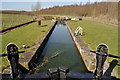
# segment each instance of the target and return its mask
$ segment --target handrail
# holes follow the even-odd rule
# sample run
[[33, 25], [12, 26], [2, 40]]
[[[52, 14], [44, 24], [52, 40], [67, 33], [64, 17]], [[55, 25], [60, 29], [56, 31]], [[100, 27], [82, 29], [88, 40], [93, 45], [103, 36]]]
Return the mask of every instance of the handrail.
[[[8, 54], [0, 54], [0, 57], [4, 57], [9, 55]], [[19, 53], [24, 53], [26, 51], [20, 51], [17, 53], [21, 54]], [[12, 54], [11, 53], [11, 55], [12, 55]]]
[[[118, 56], [110, 54], [104, 55], [103, 53], [103, 56], [106, 56], [116, 58], [120, 59], [120, 56]], [[100, 54], [96, 51], [94, 51], [90, 50], [90, 52], [97, 54]]]

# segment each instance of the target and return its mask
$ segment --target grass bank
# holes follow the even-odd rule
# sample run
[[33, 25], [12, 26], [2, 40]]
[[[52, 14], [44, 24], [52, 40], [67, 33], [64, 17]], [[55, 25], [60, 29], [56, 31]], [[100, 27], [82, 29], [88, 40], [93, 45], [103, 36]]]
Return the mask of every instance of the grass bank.
[[[42, 25], [40, 26], [39, 27], [37, 22], [36, 22], [23, 27], [18, 28], [14, 30], [2, 35], [2, 54], [5, 53], [5, 48], [8, 43], [14, 43], [18, 45], [20, 51], [20, 47], [21, 49], [22, 45], [26, 45], [31, 47], [33, 45], [41, 40], [41, 39], [53, 24], [51, 21], [42, 21]], [[2, 69], [6, 68], [9, 64], [7, 58], [8, 57], [3, 57], [2, 60]], [[27, 48], [26, 51], [27, 53]]]
[[113, 26], [109, 25], [102, 24], [94, 21], [84, 20], [83, 21], [73, 22], [69, 22], [69, 25], [73, 27], [74, 31], [78, 26], [81, 26], [83, 29], [83, 31], [85, 35], [80, 37], [83, 39], [84, 39], [84, 40], [89, 46], [92, 50], [96, 50], [96, 46], [101, 43], [104, 43], [108, 45], [109, 49], [109, 53], [112, 54], [118, 55], [118, 27]]
[[[84, 36], [81, 36], [81, 37], [90, 48], [92, 50], [96, 50], [96, 46], [97, 48], [98, 44], [103, 43], [107, 45], [108, 45], [109, 49], [109, 54], [118, 55], [118, 27], [104, 24], [98, 22], [87, 20], [83, 20], [81, 21], [76, 21], [78, 22], [72, 21], [71, 20], [68, 24], [75, 30], [78, 26], [81, 26], [83, 28]], [[109, 62], [114, 59], [112, 58], [107, 58], [107, 61]], [[119, 67], [116, 67], [116, 70], [118, 70], [117, 68]]]
[[31, 20], [33, 20], [33, 16], [21, 14], [0, 14], [1, 17], [2, 15], [2, 29], [8, 28], [11, 27], [18, 25], [22, 23], [29, 22]]

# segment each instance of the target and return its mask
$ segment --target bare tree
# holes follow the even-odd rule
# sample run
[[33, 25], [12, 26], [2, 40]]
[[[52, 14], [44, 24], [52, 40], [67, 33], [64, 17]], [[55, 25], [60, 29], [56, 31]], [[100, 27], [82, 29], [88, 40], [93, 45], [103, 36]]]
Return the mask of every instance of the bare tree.
[[41, 5], [40, 2], [37, 2], [35, 6], [36, 11], [39, 11], [41, 9]]
[[31, 11], [35, 11], [34, 6], [33, 4], [31, 9], [33, 10]]
[[32, 11], [39, 11], [41, 9], [41, 5], [40, 2], [38, 2], [34, 5], [32, 5]]

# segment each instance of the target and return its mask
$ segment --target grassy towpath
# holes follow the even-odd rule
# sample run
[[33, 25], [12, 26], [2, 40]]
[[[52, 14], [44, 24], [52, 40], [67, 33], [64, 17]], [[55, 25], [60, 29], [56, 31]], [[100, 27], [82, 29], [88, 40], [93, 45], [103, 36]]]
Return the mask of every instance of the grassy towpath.
[[[40, 42], [41, 38], [43, 37], [53, 24], [51, 21], [42, 21], [42, 25], [40, 26], [39, 27], [37, 22], [36, 22], [20, 28], [18, 28], [14, 30], [2, 35], [2, 53], [1, 54], [5, 53], [5, 48], [8, 43], [14, 43], [18, 45], [20, 51], [20, 47], [21, 49], [22, 45], [26, 45], [31, 47], [33, 45], [38, 42]], [[2, 60], [2, 69], [6, 68], [9, 64], [7, 58], [8, 57], [3, 57]], [[27, 48], [25, 51], [27, 52]], [[24, 55], [23, 53], [22, 55]]]
[[[83, 29], [83, 31], [85, 35], [83, 36], [81, 36], [81, 37], [90, 48], [92, 50], [96, 50], [96, 46], [97, 48], [98, 44], [103, 43], [107, 45], [108, 45], [109, 50], [109, 54], [113, 54], [114, 55], [120, 56], [120, 55], [118, 55], [118, 27], [104, 24], [98, 22], [87, 20], [84, 20], [80, 21], [72, 21], [68, 22], [69, 26], [71, 26], [74, 30], [79, 26], [81, 26]], [[115, 59], [113, 58], [107, 58], [107, 61], [110, 62], [111, 62], [111, 60]], [[120, 59], [119, 62], [120, 64]], [[117, 67], [116, 68], [118, 71]]]

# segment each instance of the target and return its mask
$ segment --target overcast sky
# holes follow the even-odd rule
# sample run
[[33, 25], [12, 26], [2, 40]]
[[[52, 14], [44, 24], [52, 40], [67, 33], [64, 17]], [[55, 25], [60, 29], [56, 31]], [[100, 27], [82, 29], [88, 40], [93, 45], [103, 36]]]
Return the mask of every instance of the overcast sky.
[[69, 5], [76, 4], [80, 4], [81, 1], [83, 4], [84, 4], [89, 1], [89, 2], [93, 2], [98, 1], [96, 2], [100, 1], [104, 1], [102, 0], [0, 0], [3, 2], [1, 3], [2, 5], [0, 9], [3, 10], [16, 10], [21, 11], [22, 10], [27, 11], [31, 11], [31, 9], [32, 5], [36, 4], [38, 2], [42, 3], [41, 4], [41, 8], [47, 8], [55, 6], [60, 6]]

